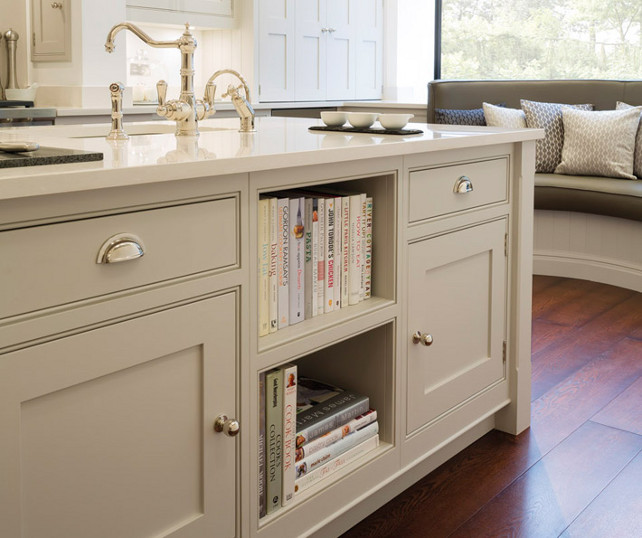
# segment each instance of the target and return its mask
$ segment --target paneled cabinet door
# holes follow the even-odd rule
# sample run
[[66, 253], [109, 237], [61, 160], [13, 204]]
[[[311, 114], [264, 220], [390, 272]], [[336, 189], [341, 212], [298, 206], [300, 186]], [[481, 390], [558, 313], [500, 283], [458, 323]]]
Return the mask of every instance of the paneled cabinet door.
[[128, 20], [151, 23], [182, 25], [189, 22], [191, 26], [206, 28], [232, 28], [235, 23], [235, 16], [233, 0], [126, 0], [127, 9], [126, 13]]
[[33, 62], [58, 61], [71, 61], [71, 17], [70, 2], [66, 0], [60, 0], [56, 2], [49, 0], [31, 0], [32, 37], [31, 58]]
[[506, 220], [498, 220], [414, 243], [409, 246], [408, 282], [410, 287], [408, 301], [407, 434], [414, 432], [504, 378], [503, 347], [505, 328], [506, 260], [504, 250]]
[[236, 418], [237, 310], [236, 292], [228, 293], [0, 356], [0, 536], [86, 537], [201, 536], [234, 537], [236, 532], [237, 456], [236, 439], [214, 431], [213, 424], [220, 414]]
[[259, 3], [259, 45], [258, 49], [259, 63], [259, 100], [264, 101], [292, 101], [296, 98], [294, 92], [295, 80], [295, 51], [294, 46], [295, 32], [295, 25], [294, 0], [264, 0]]

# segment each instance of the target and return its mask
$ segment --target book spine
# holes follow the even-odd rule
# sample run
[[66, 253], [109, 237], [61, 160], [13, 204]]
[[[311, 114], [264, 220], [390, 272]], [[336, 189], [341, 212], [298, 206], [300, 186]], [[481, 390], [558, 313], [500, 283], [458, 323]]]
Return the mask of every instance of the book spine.
[[302, 416], [297, 416], [297, 447], [303, 446], [306, 443], [320, 436], [345, 423], [359, 415], [365, 413], [369, 408], [369, 401], [368, 397], [360, 396], [350, 392], [342, 392], [342, 393], [320, 404], [307, 412]]
[[297, 198], [290, 198], [290, 246], [289, 295], [289, 324], [292, 325], [303, 321], [305, 317], [304, 277], [305, 265], [305, 236], [304, 223], [305, 213], [304, 198], [301, 197]]
[[305, 458], [296, 464], [296, 477], [299, 478], [310, 472], [311, 472], [369, 438], [379, 433], [379, 424], [375, 422], [362, 429], [349, 434], [340, 440]]
[[335, 213], [334, 208], [334, 198], [325, 198], [325, 277], [324, 308], [324, 313], [328, 313], [334, 311], [334, 280], [335, 276], [334, 265], [334, 245], [335, 241], [334, 228]]
[[366, 197], [366, 211], [365, 252], [365, 274], [364, 295], [364, 299], [370, 298], [372, 294], [372, 263], [373, 241], [373, 197]]
[[349, 197], [346, 196], [342, 198], [342, 241], [341, 248], [342, 252], [341, 271], [341, 302], [340, 304], [342, 308], [349, 305], [349, 277], [350, 255], [350, 206]]
[[268, 334], [270, 325], [269, 318], [269, 251], [270, 247], [269, 238], [269, 199], [260, 199], [258, 202], [258, 216], [257, 221], [258, 235], [257, 239], [258, 253], [258, 318], [259, 336], [264, 336]]
[[361, 255], [361, 216], [362, 212], [360, 195], [352, 195], [350, 198], [350, 256], [349, 279], [349, 305], [357, 305], [360, 301], [361, 277], [361, 264], [362, 260]]
[[341, 455], [311, 472], [296, 480], [295, 485], [295, 492], [299, 494], [317, 483], [322, 479], [338, 471], [353, 461], [373, 450], [379, 445], [379, 435], [377, 434], [352, 448]]
[[319, 232], [318, 199], [313, 197], [312, 202], [312, 281], [312, 316], [318, 315], [318, 303], [319, 295], [318, 291], [319, 271]]
[[266, 402], [267, 464], [267, 514], [275, 512], [281, 505], [282, 475], [282, 442], [283, 420], [283, 401], [282, 372], [278, 370], [273, 370], [266, 375]]
[[366, 230], [366, 195], [367, 194], [363, 193], [360, 195], [361, 199], [361, 279], [360, 296], [359, 300], [362, 301], [365, 296], [365, 260], [366, 240], [365, 236]]
[[318, 307], [317, 314], [324, 314], [325, 280], [325, 198], [318, 198], [318, 218], [319, 222], [318, 229], [318, 237], [319, 241], [318, 250]]
[[259, 512], [259, 517], [266, 516], [266, 502], [267, 498], [266, 481], [266, 450], [265, 441], [266, 411], [265, 398], [266, 394], [265, 389], [265, 372], [261, 372], [259, 375], [258, 389], [259, 399], [259, 427], [258, 450], [258, 490]]
[[278, 331], [278, 278], [277, 271], [278, 249], [277, 243], [278, 233], [278, 223], [277, 198], [270, 198], [270, 255], [269, 278], [269, 307], [270, 333]]
[[277, 230], [278, 234], [277, 243], [277, 266], [278, 288], [278, 328], [281, 329], [289, 325], [289, 230], [290, 226], [289, 205], [289, 200], [286, 198], [279, 198], [277, 202]]
[[301, 447], [296, 450], [296, 460], [297, 462], [340, 440], [347, 435], [364, 427], [377, 420], [377, 415], [376, 410], [370, 409], [369, 411], [353, 419], [347, 423], [336, 428]]
[[335, 197], [334, 202], [334, 213], [335, 217], [334, 222], [335, 227], [334, 232], [334, 310], [337, 310], [341, 308], [341, 286], [342, 264], [342, 240], [343, 234], [342, 203], [342, 197]]
[[314, 272], [312, 267], [313, 263], [313, 247], [312, 243], [313, 223], [313, 202], [312, 198], [305, 198], [304, 238], [305, 242], [304, 296], [305, 312], [305, 319], [313, 318], [312, 307], [312, 297], [314, 288], [313, 283]]
[[292, 501], [294, 494], [295, 470], [296, 415], [297, 401], [297, 366], [293, 364], [289, 364], [281, 368], [283, 376], [282, 380], [283, 392], [283, 467], [282, 490], [281, 503], [283, 507]]

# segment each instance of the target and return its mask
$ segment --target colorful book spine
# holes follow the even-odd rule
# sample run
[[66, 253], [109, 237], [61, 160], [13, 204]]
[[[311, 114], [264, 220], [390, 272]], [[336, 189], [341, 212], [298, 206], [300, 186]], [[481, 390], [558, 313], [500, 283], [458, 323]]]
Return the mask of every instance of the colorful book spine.
[[295, 469], [297, 479], [315, 470], [331, 460], [339, 456], [348, 450], [380, 432], [378, 422], [374, 422], [363, 428], [347, 435], [340, 440], [311, 455], [296, 463]]
[[309, 442], [296, 450], [296, 462], [300, 461], [342, 439], [347, 435], [360, 429], [376, 421], [377, 419], [377, 411], [371, 408], [369, 411], [351, 420], [347, 423], [338, 427], [323, 435]]
[[268, 334], [270, 329], [269, 310], [269, 274], [270, 252], [270, 235], [269, 199], [260, 199], [258, 202], [258, 216], [257, 221], [258, 235], [257, 239], [258, 253], [258, 316], [259, 336], [264, 336]]
[[370, 298], [372, 294], [372, 264], [373, 242], [373, 197], [366, 197], [366, 213], [365, 220], [366, 224], [365, 237], [365, 271], [364, 294], [364, 299]]
[[261, 372], [259, 375], [258, 387], [259, 401], [259, 426], [258, 449], [258, 490], [259, 512], [259, 517], [265, 516], [267, 507], [266, 504], [267, 499], [266, 478], [266, 453], [265, 438], [266, 434], [265, 395], [265, 372]]
[[317, 314], [324, 314], [325, 296], [325, 223], [325, 198], [318, 198], [318, 249], [318, 300], [318, 307]]
[[312, 278], [312, 288], [311, 292], [312, 298], [312, 310], [311, 315], [314, 316], [318, 315], [318, 303], [319, 295], [318, 291], [319, 271], [319, 227], [318, 204], [318, 198], [312, 198]]
[[297, 366], [294, 364], [288, 364], [281, 368], [282, 375], [283, 395], [283, 453], [282, 451], [283, 461], [282, 496], [281, 501], [282, 506], [289, 504], [294, 498], [295, 466], [296, 419], [297, 397]]
[[361, 279], [361, 269], [362, 257], [361, 250], [362, 246], [361, 237], [362, 230], [361, 221], [362, 210], [361, 201], [361, 195], [350, 195], [350, 256], [349, 279], [349, 305], [357, 305], [360, 301]]
[[277, 199], [273, 197], [269, 198], [270, 212], [270, 254], [269, 277], [269, 305], [270, 333], [278, 331], [278, 276], [277, 272], [278, 250], [277, 240], [278, 236], [278, 224]]
[[313, 246], [312, 242], [313, 224], [313, 198], [305, 198], [304, 240], [305, 242], [304, 296], [305, 314], [305, 319], [313, 318], [313, 304], [312, 300], [314, 287], [313, 284], [313, 278], [315, 274], [313, 270]]
[[361, 203], [361, 274], [360, 301], [364, 300], [365, 294], [365, 261], [366, 239], [365, 235], [366, 233], [366, 194], [364, 193], [360, 195]]
[[342, 244], [343, 230], [342, 207], [342, 197], [335, 197], [334, 200], [334, 261], [334, 310], [340, 309], [341, 305], [341, 288], [342, 266]]
[[266, 378], [266, 440], [267, 446], [266, 450], [267, 458], [266, 464], [267, 468], [267, 504], [266, 513], [270, 514], [281, 508], [282, 480], [282, 442], [283, 420], [283, 401], [282, 372], [278, 369], [267, 373]]
[[289, 325], [289, 268], [290, 264], [289, 257], [289, 232], [290, 228], [289, 199], [280, 197], [277, 201], [277, 230], [278, 234], [277, 243], [277, 267], [278, 289], [278, 328], [281, 329]]
[[379, 436], [378, 434], [364, 441], [313, 471], [296, 480], [295, 485], [295, 493], [299, 494], [317, 483], [324, 478], [329, 476], [371, 451], [377, 448], [379, 444]]
[[305, 232], [304, 228], [305, 206], [303, 197], [289, 198], [290, 230], [290, 235], [289, 240], [290, 246], [289, 261], [290, 259], [289, 282], [289, 324], [292, 325], [300, 322], [305, 319], [305, 298], [304, 294], [305, 264]]
[[324, 313], [328, 313], [334, 311], [334, 298], [335, 262], [334, 258], [335, 248], [334, 249], [335, 241], [335, 198], [325, 198], [325, 276], [324, 307]]
[[369, 410], [369, 398], [349, 391], [343, 391], [338, 394], [297, 414], [297, 431], [296, 446], [301, 447], [306, 443], [332, 430]]
[[342, 220], [342, 238], [341, 249], [342, 253], [341, 260], [341, 301], [340, 306], [343, 308], [349, 306], [349, 278], [350, 256], [350, 203], [348, 195], [347, 196], [342, 197], [341, 222]]

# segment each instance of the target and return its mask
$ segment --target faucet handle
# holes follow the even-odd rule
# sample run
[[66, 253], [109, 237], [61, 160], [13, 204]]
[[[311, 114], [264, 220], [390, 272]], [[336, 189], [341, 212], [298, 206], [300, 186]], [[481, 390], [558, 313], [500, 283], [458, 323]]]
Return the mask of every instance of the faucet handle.
[[210, 80], [206, 85], [204, 95], [204, 101], [211, 106], [213, 106], [215, 97], [216, 88], [216, 84]]
[[166, 81], [162, 80], [160, 80], [156, 85], [157, 88], [158, 104], [159, 107], [164, 105], [166, 101], [167, 85]]

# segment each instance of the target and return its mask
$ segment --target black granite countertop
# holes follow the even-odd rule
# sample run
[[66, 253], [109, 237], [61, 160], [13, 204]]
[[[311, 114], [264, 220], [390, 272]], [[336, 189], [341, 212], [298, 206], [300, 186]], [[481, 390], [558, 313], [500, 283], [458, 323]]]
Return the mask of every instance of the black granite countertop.
[[103, 153], [72, 149], [49, 147], [40, 147], [38, 150], [30, 152], [10, 153], [0, 152], [0, 168], [21, 167], [27, 166], [46, 165], [96, 161], [103, 160]]

